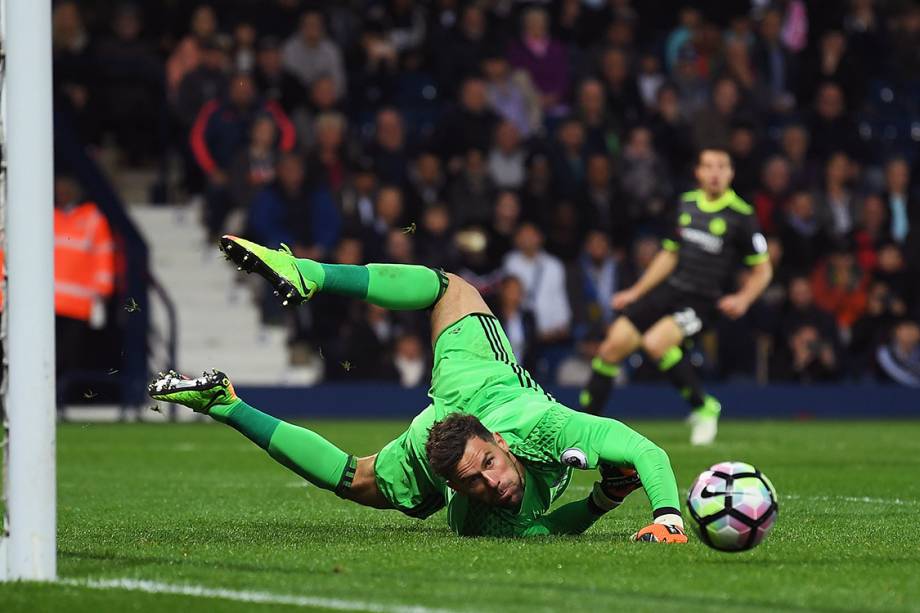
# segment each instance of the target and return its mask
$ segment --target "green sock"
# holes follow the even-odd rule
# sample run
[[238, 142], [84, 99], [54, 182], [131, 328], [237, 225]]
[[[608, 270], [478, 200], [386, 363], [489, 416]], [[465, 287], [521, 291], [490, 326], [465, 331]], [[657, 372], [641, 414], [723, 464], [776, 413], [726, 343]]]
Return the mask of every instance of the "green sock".
[[296, 265], [304, 277], [317, 282], [318, 290], [358, 298], [391, 310], [418, 310], [430, 307], [440, 298], [447, 286], [448, 280], [443, 273], [424, 266], [397, 264], [369, 264], [365, 266], [326, 264], [307, 259], [296, 259]]
[[216, 405], [208, 412], [215, 420], [230, 425], [259, 446], [267, 451], [272, 458], [318, 487], [341, 494], [350, 487], [356, 469], [356, 459], [312, 431], [279, 420], [252, 407], [240, 399], [228, 405]]

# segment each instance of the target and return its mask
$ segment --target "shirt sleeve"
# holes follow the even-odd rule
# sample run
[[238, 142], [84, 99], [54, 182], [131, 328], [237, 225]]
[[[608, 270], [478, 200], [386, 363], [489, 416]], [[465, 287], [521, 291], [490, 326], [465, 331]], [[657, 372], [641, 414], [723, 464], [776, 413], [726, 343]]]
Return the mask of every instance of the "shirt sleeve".
[[645, 437], [619, 421], [577, 412], [573, 413], [561, 429], [556, 441], [556, 451], [559, 455], [560, 460], [571, 466], [582, 469], [596, 468], [601, 461], [615, 465], [635, 468], [651, 504], [654, 517], [671, 513], [680, 514], [679, 494], [675, 477], [666, 452]]
[[752, 266], [769, 260], [769, 257], [766, 238], [761, 231], [756, 216], [752, 214], [746, 217], [744, 231], [740, 237], [741, 244], [740, 249], [744, 264], [748, 266]]

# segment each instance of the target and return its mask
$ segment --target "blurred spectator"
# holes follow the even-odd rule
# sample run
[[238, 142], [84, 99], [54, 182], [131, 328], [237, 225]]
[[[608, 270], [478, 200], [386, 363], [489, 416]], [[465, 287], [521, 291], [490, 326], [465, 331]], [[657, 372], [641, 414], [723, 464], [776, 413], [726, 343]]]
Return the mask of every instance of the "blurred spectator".
[[637, 75], [637, 83], [645, 111], [649, 111], [657, 107], [659, 90], [666, 82], [666, 75], [662, 72], [660, 62], [658, 56], [652, 53], [646, 53], [642, 55], [639, 64], [639, 71]]
[[298, 77], [303, 87], [308, 88], [315, 79], [322, 75], [329, 75], [335, 83], [337, 97], [343, 96], [346, 91], [346, 78], [343, 58], [340, 50], [332, 40], [327, 37], [323, 17], [320, 12], [308, 10], [301, 17], [298, 31], [291, 35], [284, 44], [282, 53], [284, 67]]
[[56, 100], [67, 100], [69, 110], [75, 115], [79, 134], [83, 141], [89, 143], [98, 143], [103, 119], [103, 101], [99, 99], [98, 78], [94, 61], [95, 53], [90, 35], [84, 23], [78, 3], [72, 0], [64, 0], [55, 4], [52, 13], [53, 83]]
[[501, 282], [498, 298], [498, 304], [495, 310], [500, 323], [508, 338], [514, 355], [519, 364], [529, 371], [534, 372], [537, 346], [537, 335], [534, 314], [524, 308], [524, 292], [523, 285], [520, 279], [512, 275], [507, 275]]
[[870, 250], [873, 254], [871, 265], [874, 267], [874, 252], [885, 243], [892, 240], [890, 232], [890, 228], [888, 208], [880, 195], [876, 194], [868, 194], [863, 200], [861, 210], [861, 217], [857, 228], [854, 234], [854, 238], [860, 251]]
[[816, 329], [823, 338], [832, 339], [836, 337], [836, 323], [831, 314], [815, 305], [813, 292], [810, 280], [804, 276], [793, 276], [788, 283], [788, 302], [782, 314], [778, 330], [777, 342], [780, 343], [792, 337], [796, 331], [804, 326], [810, 326]]
[[877, 349], [886, 342], [895, 324], [905, 317], [907, 310], [904, 301], [892, 293], [888, 284], [882, 281], [873, 281], [868, 292], [866, 311], [853, 325], [849, 349], [855, 361], [854, 368], [855, 372], [871, 372]]
[[190, 130], [198, 114], [204, 105], [210, 101], [220, 99], [226, 96], [229, 78], [227, 70], [228, 66], [227, 56], [216, 40], [210, 39], [198, 43], [198, 54], [200, 58], [195, 67], [186, 73], [180, 82], [175, 97], [175, 107], [181, 126], [184, 131]]
[[799, 123], [790, 123], [783, 128], [780, 143], [781, 153], [789, 164], [790, 174], [790, 187], [796, 190], [807, 189], [816, 182], [817, 172], [814, 162], [808, 158], [809, 142], [809, 136], [806, 127]]
[[851, 163], [846, 153], [839, 151], [832, 154], [827, 160], [825, 168], [823, 189], [818, 193], [818, 209], [821, 222], [834, 237], [846, 237], [852, 232], [859, 217], [857, 208], [858, 200], [849, 188], [851, 177]]
[[642, 125], [634, 128], [629, 132], [620, 162], [620, 184], [630, 219], [641, 224], [654, 224], [662, 222], [672, 191], [668, 178], [667, 167], [654, 149], [650, 130]]
[[775, 360], [773, 376], [778, 380], [806, 384], [833, 381], [838, 377], [839, 367], [836, 353], [830, 340], [822, 336], [814, 326], [804, 325], [793, 332], [788, 338], [788, 344], [785, 352], [778, 352], [777, 356], [786, 356]]
[[401, 54], [420, 49], [425, 40], [427, 26], [423, 7], [415, 0], [393, 0], [385, 4], [383, 14], [378, 17], [375, 7], [371, 9], [370, 19], [380, 19], [383, 23], [390, 42], [398, 53]]
[[278, 247], [283, 243], [289, 245], [297, 256], [320, 259], [334, 247], [338, 239], [340, 220], [332, 197], [327, 188], [321, 185], [310, 185], [307, 180], [305, 162], [302, 156], [296, 153], [287, 153], [278, 161], [276, 181], [257, 194], [250, 210], [248, 228], [252, 240], [273, 247]]
[[135, 166], [152, 157], [163, 144], [161, 136], [163, 105], [166, 95], [163, 69], [157, 56], [142, 37], [143, 29], [142, 16], [138, 7], [132, 4], [125, 3], [118, 6], [113, 17], [111, 37], [103, 40], [99, 45], [98, 54], [107, 60], [101, 64], [102, 70], [98, 77], [104, 82], [100, 98], [103, 103], [104, 128], [111, 133], [130, 165]]
[[375, 124], [374, 139], [368, 150], [368, 154], [373, 159], [377, 173], [382, 182], [402, 187], [408, 184], [408, 173], [409, 157], [406, 146], [405, 127], [399, 111], [394, 108], [386, 107], [377, 112]]
[[384, 185], [377, 190], [374, 202], [373, 217], [367, 219], [363, 217], [363, 227], [361, 233], [364, 244], [364, 251], [367, 256], [368, 261], [381, 261], [384, 257], [385, 239], [390, 230], [408, 227], [402, 191], [396, 186], [390, 185]]
[[218, 25], [216, 13], [210, 5], [200, 5], [194, 11], [191, 18], [189, 33], [178, 43], [169, 57], [166, 64], [166, 73], [168, 90], [171, 96], [177, 95], [180, 84], [186, 75], [196, 69], [202, 60], [203, 54], [203, 47], [206, 42], [212, 41], [217, 32]]
[[411, 216], [418, 216], [429, 207], [439, 203], [443, 203], [446, 191], [446, 179], [443, 172], [440, 159], [436, 154], [424, 150], [415, 159], [409, 168], [408, 201], [407, 207]]
[[810, 63], [802, 75], [799, 93], [802, 103], [808, 104], [813, 102], [819, 85], [825, 82], [833, 82], [840, 86], [848, 106], [853, 107], [860, 103], [865, 90], [865, 74], [861, 56], [848, 52], [848, 42], [843, 33], [838, 30], [831, 30], [823, 33]]
[[502, 267], [504, 256], [513, 248], [515, 235], [521, 221], [521, 205], [518, 197], [514, 191], [501, 191], [496, 197], [494, 211], [491, 225], [488, 230], [488, 237], [487, 254], [491, 266], [497, 268]]
[[372, 160], [365, 157], [359, 157], [351, 168], [352, 172], [339, 194], [339, 208], [343, 216], [345, 225], [350, 233], [360, 234], [362, 228], [372, 223], [374, 216], [374, 200], [378, 186], [378, 183]]
[[855, 124], [847, 114], [844, 96], [840, 86], [832, 82], [825, 82], [819, 86], [814, 102], [814, 109], [809, 120], [810, 146], [810, 156], [822, 160], [827, 159], [832, 153], [841, 151], [853, 156], [857, 155], [860, 151]]
[[436, 202], [424, 208], [421, 217], [421, 223], [417, 226], [416, 243], [420, 263], [433, 268], [448, 270], [453, 270], [457, 268], [459, 256], [454, 243], [449, 210], [445, 204]]
[[671, 172], [678, 176], [688, 175], [695, 147], [693, 140], [691, 127], [682, 111], [677, 89], [671, 84], [665, 84], [659, 90], [656, 98], [657, 102], [649, 121], [649, 125], [654, 135], [654, 143]]
[[451, 208], [451, 215], [460, 227], [472, 224], [487, 224], [492, 215], [492, 207], [495, 191], [495, 186], [489, 175], [483, 152], [475, 148], [470, 148], [466, 154], [462, 170], [451, 183], [447, 191], [447, 197], [448, 203]]
[[445, 114], [438, 124], [433, 139], [435, 149], [447, 165], [448, 172], [452, 174], [458, 172], [463, 164], [463, 156], [467, 155], [470, 149], [485, 151], [489, 149], [494, 128], [498, 120], [497, 116], [489, 109], [485, 84], [480, 78], [470, 78], [463, 82], [460, 94], [459, 105]]
[[[492, 42], [488, 36], [486, 18], [482, 8], [474, 2], [463, 8], [460, 20], [456, 27], [450, 30], [445, 37], [432, 38], [438, 69], [439, 83], [449, 97], [457, 92], [457, 85], [476, 73], [492, 47]], [[492, 79], [487, 70], [486, 77]]]
[[262, 102], [258, 98], [251, 76], [242, 72], [232, 78], [226, 100], [212, 100], [203, 106], [196, 119], [190, 137], [190, 145], [200, 168], [207, 178], [205, 222], [211, 236], [215, 237], [219, 235], [230, 206], [228, 191], [228, 169], [236, 154], [247, 147], [252, 121], [261, 114], [270, 114], [279, 132], [279, 148], [283, 151], [289, 151], [293, 148], [295, 139], [293, 126], [281, 108], [273, 102]]
[[607, 328], [612, 322], [615, 314], [611, 305], [611, 300], [614, 293], [623, 287], [622, 280], [622, 271], [613, 256], [608, 236], [599, 230], [591, 230], [587, 235], [581, 257], [567, 270], [567, 294], [573, 313], [574, 326], [573, 335], [576, 340], [601, 340], [606, 334]]
[[816, 305], [834, 315], [838, 325], [844, 334], [848, 333], [849, 329], [865, 310], [869, 277], [866, 271], [861, 269], [852, 251], [852, 245], [845, 241], [837, 241], [832, 248], [829, 256], [817, 266], [811, 276], [815, 302]]
[[576, 198], [584, 182], [585, 168], [585, 133], [583, 125], [575, 119], [570, 118], [561, 122], [556, 130], [555, 141], [551, 150], [552, 170], [554, 181], [554, 188], [557, 195], [563, 198]]
[[[237, 153], [230, 165], [228, 174], [230, 205], [232, 210], [247, 210], [257, 192], [274, 180], [277, 160], [277, 130], [274, 122], [270, 116], [260, 116], [254, 120], [251, 127], [248, 147]], [[240, 228], [226, 228], [229, 233], [240, 232]]]
[[316, 139], [316, 145], [307, 158], [308, 171], [314, 182], [321, 183], [335, 195], [344, 187], [347, 171], [346, 164], [345, 141], [347, 125], [344, 115], [336, 112], [327, 112], [318, 116], [315, 121], [314, 131]]
[[541, 106], [545, 114], [551, 117], [561, 116], [566, 112], [570, 83], [570, 70], [568, 60], [568, 52], [564, 44], [552, 39], [550, 35], [548, 14], [541, 8], [529, 8], [523, 14], [520, 38], [511, 42], [508, 51], [510, 64], [527, 72], [540, 94]]
[[891, 342], [879, 347], [876, 357], [882, 374], [885, 378], [905, 386], [920, 388], [920, 326], [914, 321], [903, 321], [893, 328]]
[[603, 154], [594, 154], [587, 159], [585, 184], [576, 201], [578, 209], [585, 218], [585, 226], [601, 232], [618, 247], [625, 247], [628, 243], [630, 232], [630, 224], [627, 210], [613, 179], [613, 175], [610, 159]]
[[890, 232], [893, 239], [899, 243], [904, 243], [912, 227], [920, 227], [920, 195], [911, 190], [910, 167], [906, 159], [899, 157], [888, 161], [885, 166], [885, 191], [883, 196], [888, 208], [888, 215], [891, 223]]
[[401, 387], [415, 387], [424, 383], [428, 379], [429, 369], [422, 343], [417, 335], [400, 335], [395, 342], [393, 361]]
[[630, 72], [629, 59], [626, 53], [620, 49], [615, 48], [605, 51], [601, 60], [600, 74], [605, 90], [607, 107], [614, 121], [620, 126], [631, 126], [641, 119], [643, 110], [643, 104], [636, 79]]
[[904, 81], [914, 78], [920, 71], [920, 56], [915, 52], [920, 46], [920, 6], [914, 5], [903, 6], [891, 23], [892, 29], [887, 40], [892, 49], [891, 65], [895, 76]]
[[569, 336], [571, 321], [571, 312], [565, 290], [565, 270], [559, 259], [543, 250], [543, 235], [537, 227], [530, 223], [525, 223], [519, 229], [515, 237], [515, 249], [506, 256], [504, 264], [504, 271], [521, 279], [524, 289], [524, 306], [535, 314], [537, 331], [541, 342], [556, 342]]
[[512, 123], [524, 139], [533, 135], [541, 129], [543, 115], [539, 97], [527, 72], [519, 69], [513, 70], [504, 56], [495, 53], [487, 55], [482, 64], [482, 70], [486, 83], [487, 98], [490, 106], [500, 117]]
[[753, 201], [760, 227], [765, 234], [773, 234], [777, 229], [781, 218], [785, 211], [790, 189], [790, 171], [788, 162], [782, 156], [773, 156], [764, 163], [761, 181], [762, 189], [755, 194]]
[[413, 235], [402, 228], [392, 228], [387, 233], [385, 239], [384, 256], [384, 260], [388, 262], [403, 264], [412, 264], [416, 263], [414, 253]]
[[233, 41], [232, 64], [234, 70], [238, 71], [249, 72], [254, 70], [256, 63], [256, 45], [258, 34], [253, 24], [247, 21], [240, 21], [234, 26], [233, 33]]
[[731, 127], [729, 152], [731, 156], [734, 170], [733, 189], [744, 198], [749, 199], [756, 189], [759, 181], [762, 164], [757, 138], [753, 126], [745, 123], [739, 123]]
[[694, 131], [694, 141], [698, 149], [707, 146], [723, 148], [727, 149], [730, 145], [730, 129], [733, 124], [741, 119], [741, 114], [739, 109], [740, 101], [740, 96], [736, 82], [730, 78], [721, 78], [713, 85], [711, 105], [695, 114], [691, 123]]
[[794, 56], [787, 50], [781, 37], [783, 16], [779, 8], [771, 8], [763, 13], [759, 27], [759, 37], [753, 53], [754, 63], [758, 74], [763, 81], [768, 98], [767, 103], [772, 110], [783, 112], [790, 110], [795, 102], [792, 92], [797, 78]]
[[[276, 102], [293, 119], [297, 113], [304, 111], [308, 100], [307, 90], [295, 75], [284, 66], [280, 44], [279, 40], [273, 37], [265, 37], [259, 42], [254, 75], [256, 85], [266, 99]], [[315, 88], [324, 79], [329, 83], [333, 105], [336, 98], [335, 84], [330, 77], [326, 76], [316, 79], [311, 86]], [[329, 106], [318, 109], [321, 111], [330, 110]]]
[[518, 189], [523, 185], [525, 178], [525, 171], [526, 153], [521, 145], [520, 136], [514, 125], [508, 121], [503, 121], [496, 127], [493, 146], [488, 155], [488, 168], [490, 177], [497, 188], [502, 189]]
[[587, 79], [581, 83], [578, 90], [577, 111], [577, 118], [584, 127], [587, 150], [592, 153], [613, 154], [617, 152], [620, 146], [618, 129], [618, 125], [607, 109], [605, 90], [601, 82], [595, 79]]
[[790, 272], [807, 274], [825, 251], [828, 244], [828, 238], [816, 211], [813, 197], [808, 191], [798, 191], [791, 195], [780, 229], [780, 234], [784, 251], [784, 260]]

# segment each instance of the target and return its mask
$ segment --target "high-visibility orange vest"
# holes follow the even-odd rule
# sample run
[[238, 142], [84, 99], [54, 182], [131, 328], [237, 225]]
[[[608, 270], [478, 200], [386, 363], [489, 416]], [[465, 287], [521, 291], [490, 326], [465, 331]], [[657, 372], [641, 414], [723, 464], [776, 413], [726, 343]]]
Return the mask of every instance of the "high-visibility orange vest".
[[[85, 321], [89, 320], [94, 298], [107, 298], [113, 293], [115, 268], [114, 245], [110, 227], [105, 217], [94, 203], [87, 202], [71, 207], [56, 207], [54, 211], [54, 245], [55, 311], [57, 315]], [[0, 269], [5, 275], [5, 264], [2, 251], [0, 251]]]

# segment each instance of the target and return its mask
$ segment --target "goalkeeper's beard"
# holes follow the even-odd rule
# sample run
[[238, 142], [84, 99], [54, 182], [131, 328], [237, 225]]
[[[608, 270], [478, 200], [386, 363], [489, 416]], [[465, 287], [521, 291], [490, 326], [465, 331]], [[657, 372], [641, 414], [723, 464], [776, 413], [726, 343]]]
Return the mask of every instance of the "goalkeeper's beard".
[[509, 451], [511, 450], [502, 449], [503, 453], [505, 454], [507, 459], [514, 469], [519, 479], [520, 495], [520, 499], [513, 503], [507, 507], [517, 512], [519, 510], [523, 501], [525, 482], [525, 475], [521, 469], [521, 464], [515, 456]]

